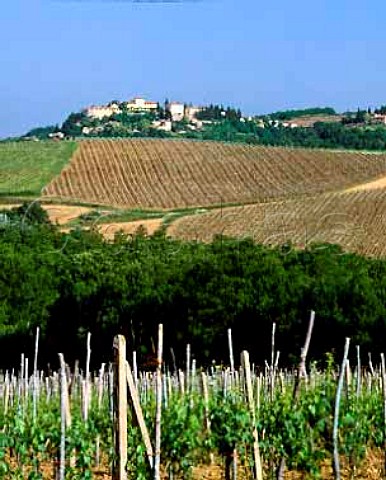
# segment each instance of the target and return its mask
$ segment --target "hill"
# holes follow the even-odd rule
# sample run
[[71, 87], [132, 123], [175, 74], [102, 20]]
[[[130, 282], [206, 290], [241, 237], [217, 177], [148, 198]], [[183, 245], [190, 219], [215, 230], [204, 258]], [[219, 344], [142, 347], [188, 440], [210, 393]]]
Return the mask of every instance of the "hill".
[[173, 209], [253, 203], [276, 199], [341, 190], [386, 175], [386, 155], [380, 154], [253, 146], [215, 142], [178, 141], [147, 139], [105, 140], [81, 141], [69, 164], [43, 190], [43, 198], [114, 206], [124, 208]]

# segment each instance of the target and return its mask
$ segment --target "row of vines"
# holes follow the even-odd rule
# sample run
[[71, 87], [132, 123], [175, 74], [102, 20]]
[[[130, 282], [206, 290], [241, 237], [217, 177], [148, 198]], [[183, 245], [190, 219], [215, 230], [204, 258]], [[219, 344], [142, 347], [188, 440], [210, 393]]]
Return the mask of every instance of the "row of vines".
[[108, 140], [82, 141], [68, 166], [43, 190], [44, 196], [113, 205], [129, 208], [163, 208], [167, 209], [235, 203], [251, 203], [279, 197], [319, 193], [347, 188], [386, 174], [386, 159], [384, 155], [353, 152], [337, 152], [225, 144], [218, 142], [204, 142], [133, 139], [129, 140]]
[[[327, 355], [327, 368], [321, 371], [316, 363], [305, 364], [311, 332], [310, 328], [297, 371], [279, 368], [280, 352], [275, 349], [275, 325], [273, 325], [271, 358], [263, 366], [249, 365], [248, 353], [243, 351], [241, 367], [235, 365], [231, 336], [229, 331], [230, 366], [221, 365], [199, 368], [188, 345], [183, 366], [168, 366], [159, 361], [157, 371], [142, 371], [137, 367], [136, 352], [131, 353], [126, 375], [133, 380], [128, 403], [137, 408], [128, 409], [124, 468], [128, 478], [137, 479], [158, 478], [152, 470], [158, 454], [162, 478], [222, 478], [231, 479], [363, 478], [382, 479], [385, 474], [385, 378], [384, 357], [377, 367], [370, 354], [364, 363], [358, 346], [353, 357], [356, 361], [350, 366], [347, 338], [342, 364], [336, 366], [331, 357]], [[113, 431], [116, 420], [116, 368], [103, 364], [98, 372], [90, 373], [89, 366], [91, 351], [89, 334], [87, 349], [87, 362], [83, 371], [77, 363], [71, 368], [60, 354], [62, 369], [57, 372], [37, 370], [38, 336], [37, 332], [33, 369], [29, 368], [28, 358], [21, 356], [20, 369], [3, 372], [0, 379], [0, 477], [8, 479], [74, 479], [109, 478], [117, 463], [117, 447]], [[159, 448], [152, 449], [150, 438], [159, 431]]]
[[257, 205], [250, 205], [215, 210], [198, 215], [190, 215], [177, 220], [169, 229], [170, 234], [181, 239], [210, 241], [218, 234], [236, 238], [252, 238], [258, 243], [269, 245], [278, 245], [288, 242], [303, 248], [313, 243], [332, 243], [339, 244], [346, 250], [365, 255], [384, 256], [386, 252], [386, 246], [383, 240], [386, 233], [386, 218], [384, 214], [386, 206], [386, 193], [384, 189], [342, 193], [333, 193], [304, 198], [285, 200]]

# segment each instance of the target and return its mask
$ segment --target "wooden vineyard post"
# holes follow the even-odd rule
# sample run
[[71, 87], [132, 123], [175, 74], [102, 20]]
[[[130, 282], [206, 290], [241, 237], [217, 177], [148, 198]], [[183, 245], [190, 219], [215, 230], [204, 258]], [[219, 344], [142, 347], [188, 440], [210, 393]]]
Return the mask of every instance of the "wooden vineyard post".
[[137, 360], [137, 356], [136, 351], [133, 351], [133, 356], [132, 354], [133, 362], [133, 376], [136, 389], [138, 390], [138, 373]]
[[162, 397], [162, 366], [163, 344], [163, 325], [160, 323], [158, 331], [158, 338], [157, 361], [156, 384], [156, 408], [155, 431], [155, 446], [154, 469], [154, 480], [160, 480], [160, 466], [161, 444], [161, 419]]
[[130, 366], [127, 361], [127, 380], [131, 401], [131, 405], [134, 413], [133, 417], [135, 417], [140, 428], [141, 434], [145, 445], [150, 467], [152, 470], [153, 466], [153, 449], [148, 431], [146, 425], [138, 393], [133, 375]]
[[301, 358], [299, 366], [298, 377], [297, 375], [298, 381], [296, 385], [297, 389], [295, 389], [294, 395], [295, 399], [300, 393], [300, 381], [301, 377], [307, 378], [306, 365], [306, 360], [308, 352], [315, 321], [315, 311], [312, 310], [311, 313], [307, 332], [304, 346], [301, 351]]
[[[230, 363], [230, 389], [231, 391], [234, 386], [234, 379], [235, 375], [234, 366], [234, 355], [233, 351], [232, 330], [228, 328], [227, 334], [228, 332], [228, 344]], [[238, 461], [237, 449], [234, 449], [233, 451], [232, 472], [232, 476], [233, 480], [237, 480], [237, 459]]]
[[228, 338], [228, 344], [230, 363], [230, 365], [231, 377], [233, 381], [235, 367], [234, 364], [233, 344], [232, 339], [232, 330], [230, 329], [227, 330]]
[[[105, 363], [102, 363], [99, 373], [98, 382], [98, 411], [100, 411], [102, 406], [103, 393], [104, 375]], [[99, 467], [100, 463], [100, 436], [98, 433], [96, 440], [96, 451], [95, 456], [96, 466]]]
[[27, 408], [29, 399], [28, 395], [29, 389], [28, 387], [29, 383], [29, 361], [28, 357], [25, 357], [25, 362], [24, 377], [23, 381], [24, 385], [24, 402], [25, 408]]
[[[10, 396], [10, 384], [11, 380], [8, 375], [8, 371], [6, 374], [5, 382], [4, 401], [4, 416], [6, 416], [8, 409], [9, 400]], [[6, 430], [5, 429], [5, 424], [4, 426], [2, 431]]]
[[[65, 455], [66, 429], [71, 427], [71, 420], [70, 403], [68, 395], [68, 389], [66, 373], [66, 367], [63, 354], [59, 353], [60, 369], [60, 395], [61, 427], [60, 455], [59, 462], [59, 480], [64, 480], [65, 476]], [[71, 454], [70, 461], [72, 467], [75, 463], [75, 457]]]
[[360, 346], [358, 345], [356, 346], [357, 354], [357, 376], [356, 391], [356, 395], [358, 399], [360, 396], [362, 384], [361, 369], [361, 363], [360, 350]]
[[23, 397], [24, 397], [23, 391], [24, 383], [24, 381], [23, 383], [24, 375], [24, 370], [25, 364], [24, 357], [24, 353], [21, 354], [20, 371], [20, 375], [19, 373], [20, 380], [18, 383], [18, 403], [20, 403], [24, 411]]
[[340, 464], [338, 442], [338, 429], [339, 413], [340, 403], [344, 380], [345, 370], [346, 372], [347, 361], [350, 342], [350, 338], [346, 338], [345, 342], [344, 353], [339, 377], [338, 384], [335, 401], [334, 415], [333, 428], [333, 468], [335, 480], [341, 480]]
[[[202, 389], [204, 401], [204, 410], [205, 422], [206, 432], [208, 436], [208, 438], [210, 437], [211, 427], [209, 411], [209, 400], [208, 389], [207, 376], [205, 372], [201, 372], [202, 385]], [[214, 463], [214, 456], [211, 452], [209, 456], [210, 460], [210, 464], [213, 465]]]
[[375, 373], [372, 362], [372, 357], [371, 352], [368, 352], [368, 363], [371, 374], [374, 378], [375, 374]]
[[35, 345], [34, 359], [33, 372], [33, 423], [37, 422], [36, 421], [37, 411], [37, 406], [38, 386], [38, 373], [37, 366], [38, 354], [39, 336], [39, 332], [40, 330], [38, 326], [36, 330]]
[[123, 335], [117, 335], [114, 339], [113, 349], [114, 351], [114, 385], [113, 389], [114, 395], [113, 403], [114, 407], [114, 433], [113, 431], [115, 455], [113, 462], [112, 475], [112, 480], [127, 480], [126, 468], [127, 460], [127, 389], [126, 366], [126, 341]]
[[241, 355], [241, 362], [243, 367], [246, 386], [247, 398], [251, 415], [253, 426], [253, 433], [254, 443], [253, 447], [254, 457], [254, 475], [256, 480], [263, 480], [262, 469], [262, 465], [259, 448], [258, 439], [258, 434], [256, 426], [255, 406], [254, 405], [250, 366], [249, 355], [248, 351], [243, 351]]
[[87, 345], [86, 366], [85, 381], [84, 385], [83, 408], [83, 417], [86, 422], [88, 418], [89, 409], [90, 405], [90, 370], [91, 348], [91, 334], [92, 333], [88, 332], [87, 337]]
[[61, 405], [60, 409], [61, 413], [61, 433], [60, 448], [59, 471], [59, 480], [64, 480], [65, 476], [65, 442], [66, 420], [66, 402], [65, 398], [66, 386], [66, 379], [64, 359], [62, 354], [59, 354], [61, 368], [60, 371], [60, 395]]
[[274, 321], [272, 325], [271, 342], [271, 362], [269, 372], [270, 397], [271, 401], [273, 401], [274, 393], [275, 372], [274, 368], [275, 358], [275, 342], [276, 324]]
[[383, 353], [381, 355], [381, 371], [382, 381], [383, 403], [383, 418], [384, 422], [383, 426], [384, 444], [384, 456], [385, 454], [384, 463], [384, 478], [386, 478], [386, 372], [385, 357]]
[[191, 353], [191, 349], [190, 344], [187, 344], [186, 349], [186, 375], [185, 379], [186, 385], [186, 390], [187, 394], [189, 393], [190, 385], [190, 367]]

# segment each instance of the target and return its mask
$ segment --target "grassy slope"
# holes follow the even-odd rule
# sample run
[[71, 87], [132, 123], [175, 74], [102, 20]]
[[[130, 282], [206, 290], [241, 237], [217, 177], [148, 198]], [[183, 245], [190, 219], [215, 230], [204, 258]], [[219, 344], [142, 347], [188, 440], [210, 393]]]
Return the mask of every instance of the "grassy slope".
[[58, 174], [65, 165], [69, 161], [77, 146], [76, 142], [56, 142], [52, 141], [30, 142], [0, 142], [0, 196], [11, 196], [40, 195], [41, 190], [54, 176]]

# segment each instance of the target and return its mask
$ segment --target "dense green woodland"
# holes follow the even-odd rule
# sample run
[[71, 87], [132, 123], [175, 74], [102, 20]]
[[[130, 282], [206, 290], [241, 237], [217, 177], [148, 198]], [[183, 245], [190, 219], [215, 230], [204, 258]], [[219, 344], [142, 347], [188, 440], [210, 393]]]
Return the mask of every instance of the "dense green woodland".
[[315, 108], [297, 109], [293, 109], [281, 111], [277, 111], [269, 114], [260, 116], [260, 118], [268, 118], [274, 120], [279, 120], [286, 121], [291, 120], [295, 118], [302, 117], [318, 115], [337, 115], [337, 112], [331, 107], [313, 107]]
[[351, 336], [353, 344], [361, 345], [363, 354], [368, 351], [376, 353], [383, 349], [386, 336], [386, 261], [343, 253], [338, 246], [318, 245], [300, 252], [287, 245], [279, 248], [257, 245], [247, 239], [241, 241], [218, 237], [212, 244], [185, 243], [167, 238], [161, 232], [149, 238], [140, 231], [135, 237], [117, 236], [114, 242], [107, 243], [95, 232], [74, 231], [70, 234], [61, 233], [47, 221], [44, 211], [37, 205], [32, 208], [23, 207], [1, 217], [0, 236], [0, 364], [18, 366], [20, 352], [32, 357], [35, 328], [40, 325], [42, 332], [40, 359], [43, 366], [49, 361], [56, 366], [57, 352], [63, 352], [67, 360], [83, 359], [86, 333], [92, 332], [93, 359], [99, 362], [110, 359], [113, 335], [120, 332], [127, 336], [129, 352], [136, 348], [143, 364], [151, 360], [158, 323], [164, 323], [166, 359], [171, 362], [173, 348], [177, 364], [183, 364], [185, 344], [190, 342], [195, 356], [200, 361], [227, 361], [226, 329], [232, 327], [236, 353], [245, 348], [250, 351], [253, 359], [260, 362], [269, 357], [271, 324], [274, 320], [278, 325], [277, 347], [281, 352], [282, 362], [292, 362], [303, 341], [311, 308], [316, 311], [316, 324], [310, 355], [320, 360], [327, 351], [341, 351], [345, 336]]

